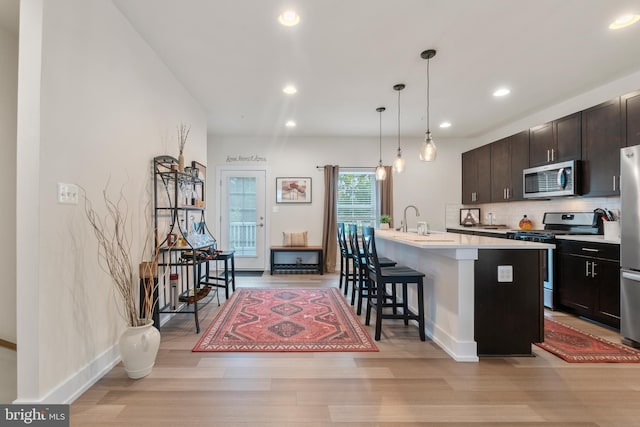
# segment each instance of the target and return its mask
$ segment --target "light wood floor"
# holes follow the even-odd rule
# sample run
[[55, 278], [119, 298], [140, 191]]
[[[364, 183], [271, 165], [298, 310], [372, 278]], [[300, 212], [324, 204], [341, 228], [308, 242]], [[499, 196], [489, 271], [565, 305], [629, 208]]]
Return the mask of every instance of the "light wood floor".
[[[156, 364], [151, 375], [141, 380], [129, 380], [121, 366], [116, 367], [75, 402], [71, 408], [71, 426], [143, 426], [323, 426], [328, 425], [373, 426], [423, 425], [434, 426], [617, 426], [640, 426], [640, 364], [570, 364], [534, 346], [535, 357], [513, 358], [484, 358], [478, 363], [457, 363], [432, 342], [419, 342], [416, 327], [385, 323], [379, 353], [191, 353], [192, 348], [200, 336], [195, 333], [192, 314], [173, 319], [162, 328], [162, 341]], [[238, 277], [238, 285], [249, 287], [324, 287], [337, 285], [337, 275], [266, 275], [262, 278]], [[616, 332], [564, 314], [550, 313], [554, 317], [583, 330], [620, 342]], [[201, 319], [204, 331], [219, 308], [210, 303]]]

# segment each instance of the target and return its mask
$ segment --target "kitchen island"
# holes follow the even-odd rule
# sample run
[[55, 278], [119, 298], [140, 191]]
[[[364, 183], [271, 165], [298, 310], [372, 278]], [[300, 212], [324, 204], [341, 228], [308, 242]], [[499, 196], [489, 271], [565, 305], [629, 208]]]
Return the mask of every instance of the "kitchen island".
[[[479, 355], [531, 355], [531, 343], [543, 340], [543, 318], [541, 257], [546, 256], [546, 250], [555, 245], [462, 234], [435, 232], [425, 236], [391, 230], [375, 230], [378, 255], [388, 257], [426, 274], [424, 288], [426, 334], [455, 360], [473, 362], [479, 360]], [[415, 309], [417, 293], [410, 287], [408, 306]]]

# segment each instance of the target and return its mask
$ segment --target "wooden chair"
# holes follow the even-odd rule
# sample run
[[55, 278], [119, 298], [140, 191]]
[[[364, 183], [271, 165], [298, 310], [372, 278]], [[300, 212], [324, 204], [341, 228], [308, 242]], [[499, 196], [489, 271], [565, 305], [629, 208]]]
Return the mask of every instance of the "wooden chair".
[[344, 295], [348, 296], [348, 287], [349, 281], [355, 282], [355, 271], [350, 268], [353, 264], [353, 258], [350, 250], [347, 245], [345, 231], [345, 223], [338, 223], [338, 238], [340, 253], [340, 263], [339, 284], [339, 288], [342, 289], [343, 283], [344, 280]]
[[[364, 252], [360, 247], [358, 240], [357, 225], [351, 224], [349, 227], [349, 239], [350, 247], [353, 259], [353, 263], [355, 276], [354, 285], [352, 289], [351, 305], [355, 305], [356, 291], [358, 294], [357, 311], [356, 312], [359, 316], [361, 313], [363, 298], [368, 298], [368, 292], [369, 288], [368, 281], [367, 264]], [[395, 266], [396, 262], [390, 259], [381, 257], [379, 261], [381, 268]], [[396, 298], [393, 294], [390, 298]]]
[[[366, 325], [370, 325], [370, 317], [372, 308], [376, 309], [376, 318], [375, 341], [380, 340], [383, 319], [403, 319], [405, 324], [408, 325], [409, 320], [416, 320], [418, 324], [420, 339], [425, 342], [424, 302], [423, 279], [425, 274], [405, 266], [400, 266], [381, 268], [376, 251], [374, 229], [367, 226], [363, 231], [363, 247], [366, 259], [369, 279], [369, 296], [367, 300]], [[410, 283], [415, 283], [417, 287], [417, 297], [418, 313], [409, 310], [407, 286]], [[390, 284], [394, 290], [398, 284], [402, 285], [402, 301], [393, 300], [389, 301], [385, 298], [386, 286]], [[383, 313], [384, 308], [402, 309], [402, 313]]]

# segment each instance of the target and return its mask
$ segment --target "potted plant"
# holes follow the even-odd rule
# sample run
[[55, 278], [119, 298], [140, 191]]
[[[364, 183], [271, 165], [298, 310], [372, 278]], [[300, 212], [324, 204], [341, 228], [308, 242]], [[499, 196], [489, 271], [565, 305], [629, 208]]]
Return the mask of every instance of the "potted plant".
[[[132, 231], [128, 224], [128, 210], [121, 191], [118, 200], [112, 200], [104, 189], [103, 196], [106, 212], [103, 216], [97, 212], [85, 194], [85, 213], [98, 243], [98, 262], [101, 268], [111, 276], [114, 289], [120, 308], [119, 312], [127, 323], [127, 328], [119, 339], [119, 351], [129, 378], [141, 378], [149, 374], [154, 364], [160, 342], [160, 333], [153, 325], [152, 315], [156, 302], [154, 298], [157, 282], [154, 278], [156, 274], [158, 249], [154, 249], [150, 261], [140, 263], [138, 275], [134, 274], [134, 266], [131, 254]], [[136, 276], [139, 276], [143, 292], [139, 293]], [[148, 243], [150, 239], [146, 239], [143, 249], [143, 253], [147, 251]], [[142, 299], [138, 304], [138, 293]]]
[[381, 215], [379, 220], [380, 222], [380, 229], [389, 229], [391, 221], [391, 217], [388, 215], [382, 214], [384, 215]]

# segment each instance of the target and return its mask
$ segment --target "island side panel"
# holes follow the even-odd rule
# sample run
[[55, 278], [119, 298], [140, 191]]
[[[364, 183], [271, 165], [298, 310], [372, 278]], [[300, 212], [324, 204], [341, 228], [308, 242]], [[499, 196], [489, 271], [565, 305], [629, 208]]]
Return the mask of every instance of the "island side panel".
[[[478, 345], [478, 355], [532, 355], [532, 343], [543, 340], [543, 289], [540, 256], [546, 256], [546, 252], [534, 249], [530, 250], [488, 250], [479, 250], [478, 259], [475, 266], [475, 339]], [[505, 268], [512, 273], [512, 277], [504, 273]], [[503, 274], [500, 278], [499, 267], [503, 267]]]
[[[474, 337], [474, 262], [478, 254], [477, 249], [425, 249], [386, 239], [377, 239], [376, 244], [379, 255], [391, 258], [400, 264], [408, 266], [426, 274], [424, 281], [425, 319], [426, 334], [455, 360], [463, 362], [478, 362], [476, 343]], [[417, 309], [415, 286], [409, 285], [409, 305], [413, 310]]]

